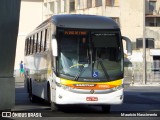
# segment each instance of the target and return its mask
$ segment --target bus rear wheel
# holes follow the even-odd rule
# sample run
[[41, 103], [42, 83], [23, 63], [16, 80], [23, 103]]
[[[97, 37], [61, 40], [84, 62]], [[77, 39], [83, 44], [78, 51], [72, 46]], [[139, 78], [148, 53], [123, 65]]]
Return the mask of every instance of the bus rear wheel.
[[50, 104], [51, 102], [51, 94], [50, 85], [51, 84], [47, 83], [47, 100]]
[[110, 110], [111, 106], [109, 105], [102, 105], [101, 108], [102, 106], [102, 111], [106, 113], [110, 113]]
[[29, 97], [30, 101], [33, 103], [35, 103], [37, 101], [37, 97], [36, 96], [31, 94]]
[[37, 97], [32, 94], [32, 84], [30, 79], [29, 86], [29, 100], [34, 103], [35, 102], [37, 101]]
[[24, 79], [26, 80], [25, 83], [27, 91], [28, 94], [29, 92], [29, 78]]

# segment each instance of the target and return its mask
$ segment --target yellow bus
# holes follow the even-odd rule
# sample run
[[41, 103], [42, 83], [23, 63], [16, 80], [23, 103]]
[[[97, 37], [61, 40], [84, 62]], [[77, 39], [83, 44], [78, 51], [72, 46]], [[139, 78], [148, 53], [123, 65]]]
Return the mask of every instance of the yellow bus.
[[26, 37], [25, 46], [25, 54], [26, 82], [29, 94], [30, 100], [34, 102], [37, 97], [43, 98], [51, 103], [51, 109], [54, 110], [61, 105], [79, 104], [98, 105], [102, 107], [102, 111], [106, 112], [110, 112], [110, 105], [117, 104], [121, 104], [123, 101], [123, 89], [124, 67], [124, 55], [123, 51], [122, 38], [119, 26], [118, 27], [117, 23], [110, 18], [102, 16], [90, 15], [64, 14], [66, 15], [55, 15], [51, 17], [41, 24]]

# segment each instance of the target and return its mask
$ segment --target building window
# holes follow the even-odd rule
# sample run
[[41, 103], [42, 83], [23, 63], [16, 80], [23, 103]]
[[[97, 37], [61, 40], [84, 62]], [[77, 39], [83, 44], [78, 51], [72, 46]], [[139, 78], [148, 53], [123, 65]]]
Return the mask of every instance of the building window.
[[84, 5], [83, 0], [77, 0], [77, 9], [83, 9], [84, 7]]
[[157, 25], [154, 23], [149, 23], [149, 26], [153, 27]]
[[160, 27], [160, 17], [146, 17], [146, 21], [145, 19], [146, 23], [145, 22], [146, 26], [155, 27]]
[[57, 7], [58, 5], [57, 12], [60, 13], [61, 13], [61, 0], [57, 1]]
[[44, 3], [44, 14], [47, 15], [48, 13], [47, 3]]
[[[155, 46], [154, 42], [154, 38], [145, 38], [146, 44], [146, 48], [156, 48], [153, 46]], [[142, 48], [143, 48], [143, 38], [137, 38], [136, 41], [136, 47], [137, 49]]]
[[67, 4], [66, 0], [63, 0], [63, 4], [64, 8], [63, 6], [64, 10], [62, 11], [67, 12]]
[[70, 1], [69, 7], [70, 5], [69, 9], [70, 7], [70, 12], [75, 11], [75, 0], [70, 0]]
[[156, 1], [154, 0], [150, 0], [149, 3], [149, 12], [152, 13], [156, 10]]
[[95, 0], [95, 6], [97, 7], [102, 6], [102, 0]]
[[54, 2], [50, 2], [49, 5], [50, 3], [50, 14], [53, 14], [54, 12]]
[[91, 8], [92, 6], [92, 0], [87, 0], [87, 8]]
[[115, 6], [119, 6], [119, 0], [106, 0], [106, 6], [112, 6], [110, 7]]

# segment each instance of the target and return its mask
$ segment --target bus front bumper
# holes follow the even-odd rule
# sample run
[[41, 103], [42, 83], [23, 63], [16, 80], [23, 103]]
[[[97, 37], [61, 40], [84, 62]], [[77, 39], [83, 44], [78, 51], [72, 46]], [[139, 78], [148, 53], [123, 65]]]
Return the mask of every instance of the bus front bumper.
[[104, 104], [102, 105], [107, 104], [111, 105], [118, 104], [122, 104], [123, 100], [123, 88], [120, 89], [109, 93], [99, 93], [97, 94], [96, 92], [91, 94], [90, 92], [90, 94], [84, 93], [80, 93], [84, 90], [80, 90], [80, 92], [77, 92], [77, 93], [66, 90], [62, 89], [64, 88], [57, 87], [56, 90], [55, 103], [58, 104], [84, 104], [99, 105]]

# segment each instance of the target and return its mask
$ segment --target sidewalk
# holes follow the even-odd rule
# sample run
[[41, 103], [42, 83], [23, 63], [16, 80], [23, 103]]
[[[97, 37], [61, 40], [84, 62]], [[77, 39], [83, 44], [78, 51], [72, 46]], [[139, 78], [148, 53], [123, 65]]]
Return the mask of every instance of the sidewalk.
[[153, 80], [147, 80], [149, 81], [145, 83], [147, 84], [143, 84], [142, 80], [143, 81], [144, 80], [139, 79], [141, 80], [133, 80], [132, 78], [128, 79], [124, 78], [124, 85], [135, 86], [160, 86], [160, 80], [155, 81]]
[[15, 77], [15, 82], [24, 82], [24, 79], [26, 78], [22, 77]]
[[160, 82], [151, 82], [153, 83], [149, 82], [145, 84], [138, 82], [137, 82], [133, 84], [130, 84], [130, 86], [159, 86], [160, 88]]

